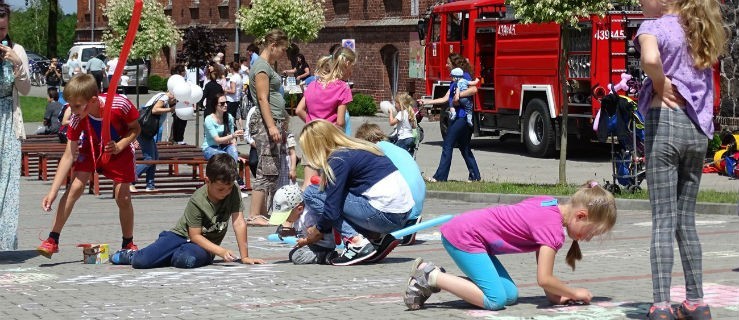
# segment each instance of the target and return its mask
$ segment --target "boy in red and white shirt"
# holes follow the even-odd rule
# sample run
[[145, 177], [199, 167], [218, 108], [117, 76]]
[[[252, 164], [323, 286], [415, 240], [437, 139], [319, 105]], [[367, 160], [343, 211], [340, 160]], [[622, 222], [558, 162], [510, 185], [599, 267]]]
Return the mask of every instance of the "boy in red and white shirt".
[[[64, 94], [72, 113], [67, 134], [68, 141], [49, 193], [42, 199], [42, 208], [49, 212], [59, 190], [70, 170], [74, 167], [72, 185], [67, 188], [59, 202], [52, 229], [47, 240], [42, 242], [37, 251], [48, 258], [58, 251], [59, 235], [71, 212], [74, 205], [81, 195], [93, 172], [97, 171], [114, 181], [114, 197], [118, 207], [123, 238], [122, 248], [136, 250], [137, 246], [133, 242], [133, 230], [134, 214], [128, 187], [135, 179], [135, 167], [134, 150], [131, 145], [141, 131], [138, 121], [139, 113], [130, 100], [116, 94], [98, 95], [95, 78], [88, 74], [74, 76], [65, 87]], [[113, 99], [111, 112], [110, 131], [111, 140], [104, 147], [101, 142], [102, 118], [106, 99]], [[108, 163], [102, 164], [102, 153], [110, 153], [111, 157]]]

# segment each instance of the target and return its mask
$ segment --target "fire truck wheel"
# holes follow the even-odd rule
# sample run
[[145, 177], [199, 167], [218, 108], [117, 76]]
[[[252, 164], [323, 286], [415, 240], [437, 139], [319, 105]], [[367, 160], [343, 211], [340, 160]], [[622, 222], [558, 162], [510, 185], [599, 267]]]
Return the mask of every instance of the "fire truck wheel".
[[536, 157], [548, 157], [552, 155], [555, 150], [555, 136], [554, 127], [546, 105], [544, 101], [540, 99], [532, 99], [527, 105], [524, 117], [524, 131], [522, 132], [528, 153]]

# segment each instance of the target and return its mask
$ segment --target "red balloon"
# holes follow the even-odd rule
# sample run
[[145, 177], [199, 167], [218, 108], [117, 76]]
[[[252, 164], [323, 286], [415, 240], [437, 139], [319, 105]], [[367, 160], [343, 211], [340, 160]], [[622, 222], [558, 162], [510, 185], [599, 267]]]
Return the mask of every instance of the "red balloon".
[[[110, 129], [112, 103], [117, 91], [117, 87], [124, 68], [139, 25], [143, 4], [143, 0], [135, 0], [132, 16], [126, 36], [119, 56], [119, 60], [124, 62], [117, 65], [110, 81], [108, 92], [104, 107], [102, 123], [101, 142], [103, 147], [111, 140]], [[111, 154], [108, 152], [103, 152], [101, 159], [102, 164], [107, 164], [111, 158]]]
[[316, 185], [320, 184], [321, 180], [320, 176], [316, 175], [315, 175], [310, 178], [310, 180], [311, 184]]

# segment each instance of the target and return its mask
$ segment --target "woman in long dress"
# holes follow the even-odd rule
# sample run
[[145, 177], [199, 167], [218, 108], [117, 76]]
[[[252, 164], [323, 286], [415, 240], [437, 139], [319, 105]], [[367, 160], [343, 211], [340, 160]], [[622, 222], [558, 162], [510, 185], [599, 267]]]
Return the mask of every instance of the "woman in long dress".
[[25, 139], [25, 133], [19, 101], [19, 94], [27, 95], [30, 90], [30, 81], [28, 75], [28, 58], [23, 47], [12, 42], [8, 34], [9, 21], [11, 11], [9, 5], [0, 3], [0, 65], [0, 251], [14, 250], [18, 248], [17, 233], [19, 210], [19, 189], [21, 154], [21, 144], [20, 139]]

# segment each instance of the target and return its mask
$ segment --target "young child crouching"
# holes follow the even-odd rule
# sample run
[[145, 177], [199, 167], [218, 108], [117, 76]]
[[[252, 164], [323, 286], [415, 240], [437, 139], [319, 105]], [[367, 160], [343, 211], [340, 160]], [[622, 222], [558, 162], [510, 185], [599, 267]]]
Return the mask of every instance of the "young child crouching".
[[128, 250], [121, 250], [115, 253], [111, 260], [113, 264], [131, 264], [133, 268], [142, 269], [172, 266], [178, 268], [196, 268], [211, 264], [217, 255], [228, 263], [240, 259], [231, 252], [220, 245], [227, 232], [229, 216], [231, 218], [239, 249], [241, 263], [247, 264], [262, 264], [264, 260], [249, 258], [247, 243], [247, 228], [243, 213], [240, 191], [234, 182], [237, 176], [237, 163], [227, 153], [215, 155], [209, 159], [206, 168], [206, 184], [192, 195], [186, 207], [183, 215], [171, 230], [161, 232], [158, 239], [150, 245], [138, 251]]
[[[316, 225], [318, 218], [316, 214], [307, 209], [304, 203], [302, 192], [297, 184], [290, 184], [281, 187], [275, 192], [273, 203], [273, 211], [270, 220], [270, 224], [278, 225], [277, 233], [279, 237], [295, 236], [298, 238], [305, 238], [307, 228]], [[292, 249], [289, 254], [289, 260], [295, 264], [331, 264], [331, 260], [338, 255], [335, 249], [335, 241], [332, 233], [326, 233], [321, 240], [313, 244]]]

